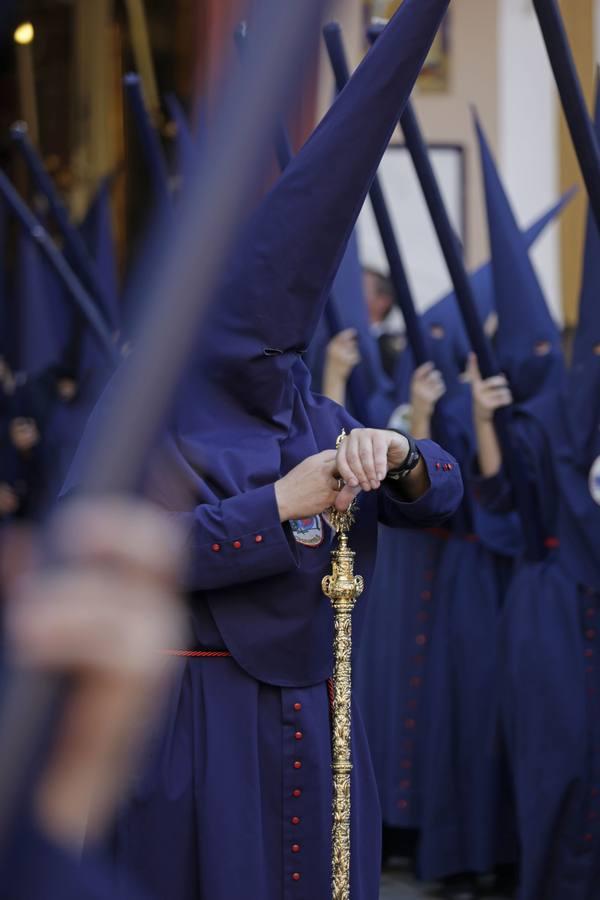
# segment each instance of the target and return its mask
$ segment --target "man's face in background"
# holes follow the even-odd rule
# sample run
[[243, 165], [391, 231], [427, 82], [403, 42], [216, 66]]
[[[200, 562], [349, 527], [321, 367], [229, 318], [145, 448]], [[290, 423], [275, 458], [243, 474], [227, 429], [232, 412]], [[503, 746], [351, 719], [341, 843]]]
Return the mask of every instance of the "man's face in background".
[[363, 269], [363, 287], [368, 310], [369, 318], [371, 324], [382, 322], [390, 312], [393, 304], [393, 297], [387, 286], [387, 280], [379, 274], [369, 269]]

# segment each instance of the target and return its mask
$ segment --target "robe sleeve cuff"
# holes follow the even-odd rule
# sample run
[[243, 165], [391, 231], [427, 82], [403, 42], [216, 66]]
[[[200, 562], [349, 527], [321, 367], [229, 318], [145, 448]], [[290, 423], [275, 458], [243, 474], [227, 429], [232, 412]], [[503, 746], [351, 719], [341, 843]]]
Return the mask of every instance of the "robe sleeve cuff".
[[405, 527], [419, 526], [424, 527], [433, 527], [439, 525], [456, 511], [463, 497], [463, 483], [459, 465], [453, 457], [432, 441], [428, 440], [420, 440], [417, 444], [427, 471], [430, 486], [421, 497], [412, 501], [403, 500], [396, 489], [385, 482], [380, 492], [380, 521], [387, 525]]
[[274, 486], [270, 484], [238, 495], [216, 504], [198, 506], [193, 513], [180, 515], [190, 529], [188, 541], [191, 561], [186, 587], [191, 590], [212, 590], [261, 579], [284, 573], [299, 565], [297, 550], [290, 526], [280, 522]]

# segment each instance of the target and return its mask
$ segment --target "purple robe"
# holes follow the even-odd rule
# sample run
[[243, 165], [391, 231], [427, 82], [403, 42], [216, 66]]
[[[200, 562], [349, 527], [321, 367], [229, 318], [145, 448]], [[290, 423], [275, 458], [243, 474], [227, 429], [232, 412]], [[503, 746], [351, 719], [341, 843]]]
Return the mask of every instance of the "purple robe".
[[[329, 571], [330, 532], [319, 516], [311, 529], [280, 524], [272, 485], [259, 486], [221, 502], [204, 503], [180, 517], [187, 523], [193, 555], [189, 586], [194, 590], [191, 615], [195, 651], [229, 651], [232, 657], [195, 657], [182, 662], [164, 726], [157, 737], [146, 769], [120, 817], [113, 843], [119, 871], [131, 874], [157, 900], [227, 900], [242, 893], [266, 899], [326, 897], [330, 888], [331, 826], [331, 744], [328, 682], [332, 669], [332, 612], [321, 590], [321, 578]], [[461, 478], [455, 460], [430, 441], [419, 443], [432, 485], [424, 496], [411, 503], [401, 502], [390, 488], [361, 495], [351, 542], [357, 553], [356, 571], [365, 577], [367, 588], [353, 616], [355, 640], [360, 641], [374, 561], [378, 520], [394, 527], [435, 526], [455, 509], [462, 495]], [[353, 715], [352, 900], [374, 900], [378, 895], [380, 852], [380, 812], [368, 748], [357, 710]], [[338, 405], [300, 391], [307, 429], [294, 433], [294, 454], [301, 458], [332, 446], [342, 426], [349, 429], [355, 424]]]
[[21, 826], [7, 852], [0, 857], [0, 897], [4, 900], [149, 900], [130, 883], [124, 884], [122, 890], [115, 891], [111, 870], [104, 859], [89, 857], [83, 862], [73, 853], [55, 843], [34, 824], [30, 822]]
[[[507, 598], [501, 653], [503, 673], [503, 716], [513, 776], [522, 861], [519, 900], [594, 900], [598, 895], [598, 876], [600, 869], [600, 717], [598, 707], [600, 672], [596, 661], [598, 627], [600, 623], [600, 559], [597, 549], [600, 509], [588, 490], [587, 473], [578, 466], [569, 442], [568, 407], [556, 393], [526, 406], [516, 422], [521, 455], [538, 500], [538, 512], [546, 537], [546, 555], [540, 560], [523, 560], [514, 579]], [[482, 501], [496, 509], [511, 501], [509, 488], [501, 474], [480, 485]]]

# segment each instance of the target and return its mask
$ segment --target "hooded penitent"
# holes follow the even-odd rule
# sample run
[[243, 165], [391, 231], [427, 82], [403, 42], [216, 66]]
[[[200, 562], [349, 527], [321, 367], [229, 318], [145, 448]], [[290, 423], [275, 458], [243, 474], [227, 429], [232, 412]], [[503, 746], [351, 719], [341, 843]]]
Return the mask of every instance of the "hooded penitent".
[[526, 401], [546, 390], [559, 387], [564, 374], [564, 370], [559, 331], [550, 313], [527, 251], [527, 246], [516, 221], [479, 121], [475, 117], [475, 122], [480, 149], [486, 200], [495, 302], [499, 318], [496, 347], [501, 367], [508, 376], [516, 401]]
[[[562, 500], [558, 529], [563, 563], [576, 581], [600, 591], [600, 569], [598, 553], [598, 530], [600, 526], [600, 306], [598, 302], [600, 287], [600, 239], [593, 215], [588, 217], [579, 317], [571, 366], [562, 393], [532, 409], [544, 429], [548, 446], [552, 447], [556, 478]], [[600, 101], [596, 103], [596, 129], [600, 129]]]
[[[270, 485], [302, 460], [326, 446], [334, 447], [340, 425], [329, 402], [323, 404], [311, 394], [309, 376], [301, 356], [312, 338], [347, 243], [375, 173], [450, 0], [406, 0], [321, 123], [252, 217], [198, 344], [196, 355], [179, 392], [171, 434], [174, 453], [193, 499], [186, 509], [202, 503], [217, 503], [255, 488]], [[313, 683], [329, 674], [329, 650], [318, 649], [328, 643], [328, 614], [320, 597], [287, 601], [285, 618], [281, 614], [281, 602], [274, 583], [267, 597], [261, 586], [255, 598], [252, 584], [207, 594], [208, 605], [228, 648], [252, 675], [272, 683]], [[157, 499], [168, 505], [168, 491], [157, 489]], [[307, 640], [313, 649], [307, 657]], [[278, 638], [273, 641], [275, 622]]]
[[[434, 304], [423, 314], [423, 322], [428, 328], [442, 322], [447, 334], [453, 333], [455, 342], [460, 349], [461, 354], [464, 359], [469, 350], [469, 341], [460, 315], [455, 293], [452, 291]], [[495, 310], [493, 275], [491, 260], [471, 273], [471, 283], [479, 315], [484, 323]], [[547, 227], [554, 222], [576, 193], [574, 189], [567, 192], [529, 227], [522, 232], [526, 247], [529, 251]]]
[[[113, 334], [121, 333], [122, 321], [116, 246], [112, 226], [111, 193], [114, 176], [109, 175], [101, 180], [80, 228], [81, 233], [94, 263], [101, 290], [97, 295], [102, 304], [100, 311]], [[77, 338], [78, 348], [78, 380], [87, 386], [88, 406], [96, 401], [112, 372], [112, 365], [106, 354], [86, 322], [79, 319], [79, 326]]]

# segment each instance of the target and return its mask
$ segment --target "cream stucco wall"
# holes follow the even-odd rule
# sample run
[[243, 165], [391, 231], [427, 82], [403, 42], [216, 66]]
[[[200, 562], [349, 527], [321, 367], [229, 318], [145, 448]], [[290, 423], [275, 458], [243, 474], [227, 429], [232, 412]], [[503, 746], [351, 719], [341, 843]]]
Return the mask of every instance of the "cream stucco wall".
[[467, 259], [470, 266], [479, 265], [487, 256], [487, 233], [481, 183], [479, 175], [477, 147], [471, 119], [470, 104], [475, 104], [493, 147], [497, 148], [498, 102], [496, 86], [498, 59], [497, 22], [497, 0], [461, 0], [452, 5], [450, 83], [448, 92], [440, 94], [417, 94], [416, 104], [426, 138], [430, 141], [448, 142], [462, 145], [465, 150], [466, 169], [467, 233], [466, 239]]
[[[442, 94], [416, 94], [416, 106], [426, 138], [431, 141], [458, 144], [466, 148], [467, 256], [470, 265], [478, 264], [487, 255], [487, 242], [481, 188], [478, 174], [475, 142], [468, 105], [473, 102], [479, 109], [492, 144], [496, 147], [497, 131], [497, 93], [496, 88], [497, 54], [496, 0], [461, 0], [453, 5], [451, 34], [452, 54], [449, 91]], [[334, 0], [329, 17], [341, 23], [349, 56], [354, 66], [360, 61], [364, 46], [361, 0]], [[333, 91], [333, 85], [327, 61], [323, 53], [321, 68], [319, 107], [321, 115], [330, 103]]]
[[[555, 84], [536, 16], [530, 0], [498, 0], [498, 74], [497, 78], [498, 108], [499, 161], [504, 181], [519, 221], [524, 224], [530, 222], [557, 199], [560, 191], [560, 168], [558, 134], [558, 118], [559, 108]], [[560, 227], [558, 223], [548, 229], [533, 250], [532, 257], [541, 285], [556, 318], [562, 320], [561, 286]]]
[[[451, 54], [449, 90], [436, 94], [416, 93], [416, 107], [428, 141], [458, 144], [464, 148], [466, 164], [467, 260], [470, 266], [476, 266], [488, 258], [487, 227], [477, 148], [470, 111], [471, 103], [477, 108], [507, 185], [519, 222], [527, 224], [558, 197], [559, 188], [556, 93], [530, 0], [455, 0], [451, 7]], [[535, 254], [535, 261], [542, 283], [556, 314], [560, 316], [560, 267], [559, 232], [555, 228], [541, 242]], [[362, 0], [334, 0], [330, 17], [341, 22], [347, 47], [353, 64], [357, 64], [363, 52]], [[321, 113], [329, 106], [333, 91], [328, 62], [323, 54], [319, 96]], [[598, 8], [597, 41], [600, 49], [600, 0], [596, 0]]]

